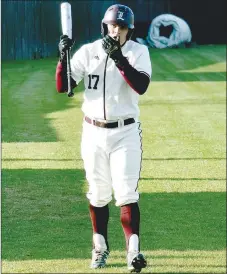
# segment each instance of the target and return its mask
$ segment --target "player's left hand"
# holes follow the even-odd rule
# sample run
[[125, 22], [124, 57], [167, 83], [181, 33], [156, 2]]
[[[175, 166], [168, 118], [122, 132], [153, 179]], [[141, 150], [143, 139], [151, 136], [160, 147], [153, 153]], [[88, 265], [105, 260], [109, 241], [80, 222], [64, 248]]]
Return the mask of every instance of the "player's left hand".
[[102, 46], [104, 50], [109, 56], [111, 58], [117, 63], [124, 58], [124, 57], [121, 50], [120, 43], [118, 40], [116, 40], [108, 35], [107, 35], [103, 38], [102, 42]]

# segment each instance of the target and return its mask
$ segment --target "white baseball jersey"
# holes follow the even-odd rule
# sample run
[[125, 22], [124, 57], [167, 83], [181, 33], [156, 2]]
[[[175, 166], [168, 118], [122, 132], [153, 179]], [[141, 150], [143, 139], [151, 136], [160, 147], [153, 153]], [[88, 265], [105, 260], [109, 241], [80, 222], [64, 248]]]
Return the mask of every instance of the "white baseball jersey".
[[[85, 88], [84, 97], [84, 101], [82, 106], [82, 110], [85, 115], [94, 119], [113, 120], [124, 119], [128, 117], [138, 118], [139, 114], [138, 100], [140, 95], [135, 92], [124, 79], [114, 62], [105, 52], [102, 47], [102, 40], [100, 39], [94, 42], [82, 46], [73, 56], [71, 60], [71, 64], [72, 78], [76, 81], [77, 85], [83, 78]], [[123, 54], [132, 66], [139, 71], [144, 73], [151, 77], [152, 70], [148, 48], [129, 39], [121, 48]]]

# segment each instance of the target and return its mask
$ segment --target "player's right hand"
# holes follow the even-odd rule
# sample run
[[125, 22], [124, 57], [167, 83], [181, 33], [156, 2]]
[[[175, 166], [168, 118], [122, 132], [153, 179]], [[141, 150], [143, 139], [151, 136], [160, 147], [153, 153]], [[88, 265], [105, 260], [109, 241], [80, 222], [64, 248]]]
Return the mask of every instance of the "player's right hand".
[[58, 47], [59, 47], [60, 57], [60, 61], [63, 63], [67, 62], [66, 61], [66, 50], [70, 50], [72, 47], [74, 43], [75, 42], [66, 35], [62, 35], [61, 37], [60, 35], [60, 41]]
[[60, 53], [64, 52], [69, 49], [71, 49], [71, 48], [73, 45], [73, 40], [71, 39], [66, 35], [62, 35], [61, 37], [60, 35], [59, 49]]

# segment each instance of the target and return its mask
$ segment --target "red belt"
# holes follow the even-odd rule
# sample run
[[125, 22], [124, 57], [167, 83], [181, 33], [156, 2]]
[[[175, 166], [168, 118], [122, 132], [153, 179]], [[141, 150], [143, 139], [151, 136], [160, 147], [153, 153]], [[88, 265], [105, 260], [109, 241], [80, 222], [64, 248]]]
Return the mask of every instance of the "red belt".
[[123, 120], [122, 119], [122, 124], [118, 122], [99, 122], [101, 121], [94, 120], [86, 116], [85, 117], [85, 121], [90, 124], [92, 124], [98, 127], [105, 128], [116, 128], [123, 125], [123, 126], [128, 125], [134, 123], [135, 123], [135, 119], [134, 118], [130, 118]]

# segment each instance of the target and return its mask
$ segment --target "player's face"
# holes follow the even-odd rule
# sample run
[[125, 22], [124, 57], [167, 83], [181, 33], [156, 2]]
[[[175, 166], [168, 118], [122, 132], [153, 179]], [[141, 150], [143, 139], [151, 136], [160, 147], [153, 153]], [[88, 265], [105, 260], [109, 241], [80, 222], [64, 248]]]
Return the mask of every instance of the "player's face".
[[127, 34], [128, 32], [128, 27], [126, 26], [122, 26], [115, 24], [111, 25], [113, 24], [109, 24], [107, 25], [108, 29], [108, 33], [111, 37], [115, 39], [119, 39], [121, 45], [125, 43]]

